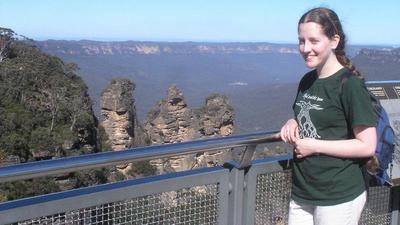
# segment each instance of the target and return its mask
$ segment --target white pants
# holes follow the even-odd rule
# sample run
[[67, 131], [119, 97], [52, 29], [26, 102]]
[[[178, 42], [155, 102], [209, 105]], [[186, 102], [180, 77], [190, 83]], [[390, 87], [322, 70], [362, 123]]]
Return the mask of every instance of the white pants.
[[298, 203], [293, 200], [290, 201], [289, 212], [289, 221], [288, 225], [357, 225], [361, 215], [363, 209], [366, 202], [366, 192], [364, 192], [353, 200], [343, 203], [335, 205], [329, 206], [317, 206], [301, 204]]

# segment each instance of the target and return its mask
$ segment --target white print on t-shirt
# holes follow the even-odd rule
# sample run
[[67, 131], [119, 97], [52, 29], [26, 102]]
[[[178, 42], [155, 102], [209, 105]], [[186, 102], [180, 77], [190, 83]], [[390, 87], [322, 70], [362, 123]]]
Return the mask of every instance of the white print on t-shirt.
[[300, 138], [308, 137], [309, 138], [320, 138], [314, 125], [311, 120], [309, 112], [311, 109], [318, 110], [322, 110], [323, 108], [319, 107], [321, 106], [316, 104], [312, 104], [309, 102], [301, 101], [295, 104], [297, 105], [301, 108], [299, 114], [297, 115], [297, 119], [299, 123], [300, 129]]
[[307, 93], [306, 92], [303, 96], [303, 98], [304, 98], [317, 101], [323, 101], [323, 98], [317, 97], [319, 96], [314, 96], [310, 95]]

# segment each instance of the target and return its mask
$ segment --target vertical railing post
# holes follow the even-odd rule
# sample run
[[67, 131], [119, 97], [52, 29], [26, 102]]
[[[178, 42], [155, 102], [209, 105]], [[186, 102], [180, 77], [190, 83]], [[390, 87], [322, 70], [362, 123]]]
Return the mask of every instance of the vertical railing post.
[[229, 183], [228, 212], [228, 225], [243, 225], [244, 218], [243, 215], [244, 210], [243, 207], [244, 201], [244, 197], [243, 192], [244, 194], [245, 183], [244, 178], [245, 170], [250, 166], [252, 158], [256, 148], [256, 145], [250, 145], [245, 147], [246, 148], [239, 162], [235, 161], [229, 161], [224, 164], [224, 167], [230, 169]]
[[[278, 156], [267, 159], [253, 161], [252, 166], [247, 169], [244, 178], [245, 185], [243, 195], [243, 220], [242, 224], [253, 225], [257, 223], [266, 224], [279, 224], [283, 223], [285, 224], [289, 200], [290, 190], [291, 186], [290, 183], [286, 184], [287, 178], [283, 174], [286, 171], [290, 168], [289, 159], [290, 161], [289, 155], [282, 156]], [[264, 217], [265, 209], [263, 205], [267, 202], [257, 202], [258, 198], [265, 200], [265, 196], [271, 193], [262, 193], [263, 189], [263, 185], [266, 185], [262, 177], [268, 174], [274, 174], [278, 173], [283, 173], [279, 178], [275, 176], [278, 189], [273, 190], [280, 196], [275, 203], [281, 202], [277, 207], [286, 207], [275, 210], [277, 205], [272, 203], [275, 200], [271, 200], [267, 210], [274, 209], [274, 212], [279, 212], [279, 215], [272, 215], [274, 218]], [[270, 190], [264, 190], [265, 191], [272, 191]], [[270, 199], [266, 200], [270, 202]]]
[[242, 221], [243, 215], [242, 211], [243, 203], [243, 199], [244, 171], [240, 169], [236, 168], [235, 164], [231, 162], [225, 163], [225, 167], [230, 167], [229, 184], [228, 210], [228, 224], [231, 225], [242, 225]]
[[400, 204], [400, 186], [395, 186], [391, 188], [391, 207], [392, 211], [391, 222], [392, 225], [400, 225], [399, 215], [400, 211], [399, 212]]
[[256, 196], [257, 174], [253, 174], [251, 169], [249, 170], [250, 174], [248, 173], [246, 174], [245, 179], [246, 184], [244, 192], [244, 196], [243, 215], [244, 213], [243, 220], [243, 224], [250, 225], [254, 225], [255, 223], [256, 197]]

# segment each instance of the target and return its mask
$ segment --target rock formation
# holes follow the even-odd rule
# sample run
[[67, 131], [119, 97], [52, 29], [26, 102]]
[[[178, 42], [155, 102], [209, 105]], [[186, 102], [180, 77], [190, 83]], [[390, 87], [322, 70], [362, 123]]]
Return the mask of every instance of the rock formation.
[[148, 114], [147, 122], [145, 124], [145, 129], [149, 136], [152, 144], [170, 143], [174, 143], [196, 139], [201, 137], [200, 131], [199, 120], [192, 110], [188, 108], [181, 91], [175, 86], [170, 86], [166, 98], [160, 101]]
[[199, 116], [201, 117], [200, 123], [202, 128], [201, 133], [206, 136], [212, 136], [219, 135], [226, 136], [232, 134], [234, 129], [233, 124], [233, 109], [230, 105], [227, 98], [225, 96], [217, 94], [213, 94], [206, 99], [205, 105], [200, 110]]
[[[101, 112], [104, 118], [102, 125], [109, 138], [110, 145], [112, 149], [118, 151], [134, 146], [144, 145], [144, 136], [148, 137], [149, 144], [162, 144], [175, 143], [197, 139], [204, 137], [219, 136], [224, 136], [232, 134], [233, 130], [233, 110], [225, 96], [216, 94], [212, 95], [206, 99], [205, 105], [198, 109], [190, 109], [186, 103], [183, 94], [177, 87], [173, 85], [169, 87], [166, 97], [159, 102], [148, 114], [144, 129], [138, 124], [133, 96], [134, 84], [130, 81], [126, 79], [117, 79], [112, 81], [108, 87], [103, 91], [101, 99]], [[196, 167], [212, 166], [222, 162], [230, 158], [230, 151], [218, 151], [218, 152], [199, 154], [194, 154], [163, 159], [152, 160], [151, 164], [157, 168], [157, 173], [161, 173], [186, 170]], [[118, 169], [130, 169], [125, 165], [120, 165]]]
[[[203, 137], [210, 136], [230, 135], [233, 131], [233, 111], [225, 96], [215, 94], [207, 98], [205, 105], [199, 109], [194, 110], [187, 107], [182, 93], [175, 85], [169, 87], [166, 98], [162, 100], [149, 112], [147, 120], [145, 124], [145, 130], [152, 144], [159, 144], [174, 143], [196, 139]], [[151, 163], [156, 167], [159, 173], [185, 170], [197, 167], [214, 165], [225, 160], [229, 154], [223, 151], [214, 153], [194, 154], [166, 159], [153, 160]]]
[[134, 132], [137, 125], [133, 93], [135, 86], [132, 82], [126, 79], [114, 79], [103, 91], [101, 97], [101, 113], [105, 120], [101, 123], [107, 133], [110, 143], [112, 149], [117, 151], [125, 149], [131, 146], [135, 136]]

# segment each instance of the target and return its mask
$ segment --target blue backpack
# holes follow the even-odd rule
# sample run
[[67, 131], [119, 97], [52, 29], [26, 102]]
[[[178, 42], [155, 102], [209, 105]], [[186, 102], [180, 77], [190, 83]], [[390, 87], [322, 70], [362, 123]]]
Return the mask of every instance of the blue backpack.
[[[391, 173], [393, 157], [395, 145], [395, 136], [394, 131], [391, 126], [389, 118], [385, 110], [378, 99], [369, 91], [368, 91], [372, 101], [372, 103], [376, 113], [378, 121], [376, 129], [377, 131], [377, 146], [375, 152], [375, 156], [371, 157], [364, 167], [365, 171], [365, 178], [368, 185], [373, 186], [377, 186], [392, 185], [391, 180], [391, 174], [388, 174], [388, 169]], [[348, 73], [344, 73], [342, 77], [342, 86], [349, 76], [353, 76]], [[373, 171], [370, 170], [367, 165], [371, 162], [371, 160], [376, 161], [371, 164], [377, 164]]]
[[395, 136], [394, 131], [390, 125], [389, 118], [385, 110], [380, 103], [378, 99], [370, 93], [373, 99], [373, 104], [377, 112], [378, 117], [377, 132], [377, 146], [375, 152], [375, 156], [378, 162], [378, 166], [376, 170], [372, 172], [367, 170], [368, 174], [371, 175], [371, 183], [379, 186], [388, 185], [392, 185], [391, 180], [391, 174], [389, 177], [388, 170], [389, 169], [391, 173], [393, 157], [395, 145]]

